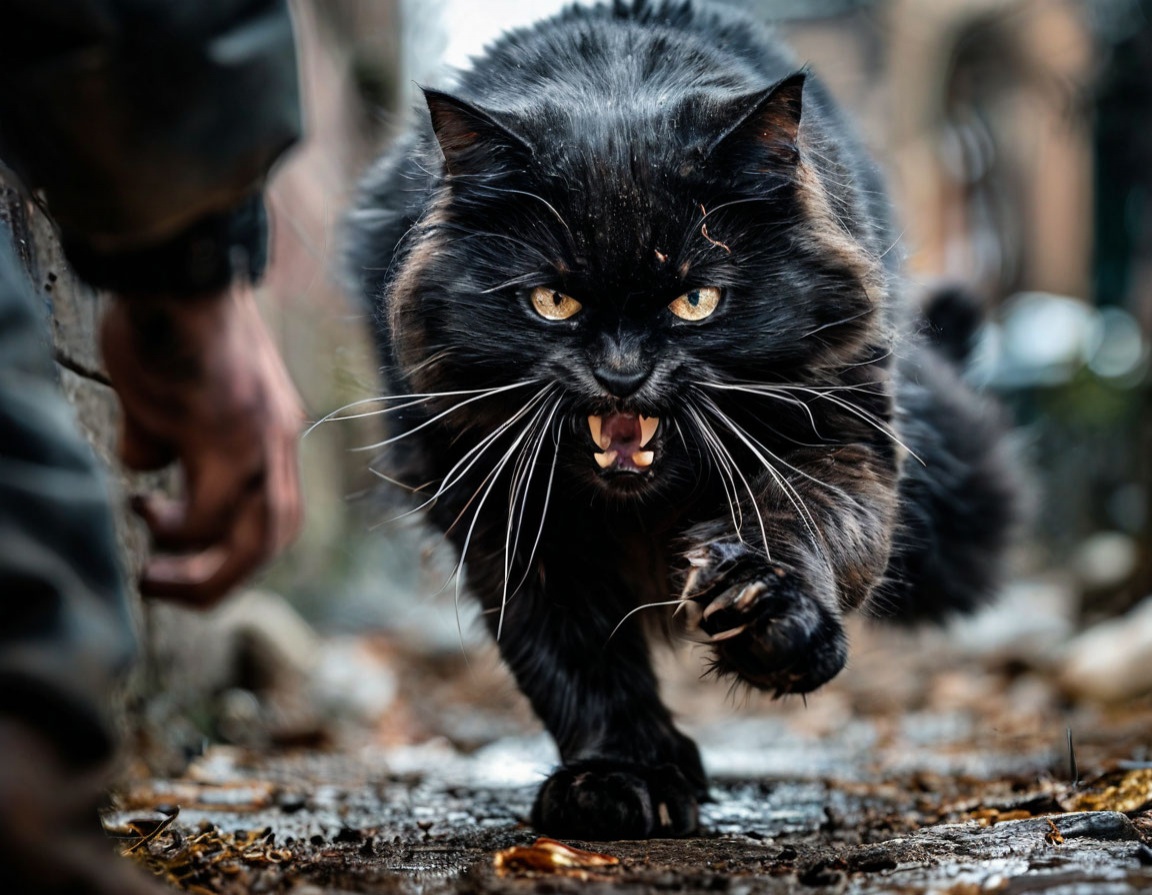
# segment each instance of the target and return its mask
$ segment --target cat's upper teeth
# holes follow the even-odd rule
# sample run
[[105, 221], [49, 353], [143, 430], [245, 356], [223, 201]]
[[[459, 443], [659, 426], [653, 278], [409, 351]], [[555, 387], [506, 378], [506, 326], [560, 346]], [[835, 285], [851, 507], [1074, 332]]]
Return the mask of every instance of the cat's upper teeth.
[[603, 470], [616, 465], [618, 459], [624, 459], [623, 468], [646, 469], [652, 465], [655, 459], [655, 451], [642, 449], [654, 438], [660, 423], [660, 418], [629, 414], [613, 414], [609, 419], [609, 424], [605, 427], [605, 417], [598, 415], [588, 415], [587, 420], [592, 440], [601, 450], [594, 453], [594, 459]]
[[[640, 415], [639, 420], [641, 431], [641, 437], [639, 443], [640, 447], [645, 447], [654, 436], [658, 428], [660, 420], [655, 417], [647, 417]], [[650, 465], [651, 459], [646, 463], [637, 465]], [[649, 454], [652, 452], [644, 452]], [[640, 453], [635, 456], [640, 456]]]
[[[607, 450], [611, 443], [610, 438], [603, 433], [603, 417], [596, 415], [589, 415], [587, 419], [593, 442], [603, 450]], [[642, 415], [638, 415], [641, 436], [639, 442], [639, 447], [644, 448], [655, 435], [660, 423], [659, 417], [646, 417]]]
[[605, 450], [610, 446], [610, 439], [607, 439], [602, 436], [602, 417], [597, 415], [588, 415], [588, 421], [593, 441], [596, 445]]

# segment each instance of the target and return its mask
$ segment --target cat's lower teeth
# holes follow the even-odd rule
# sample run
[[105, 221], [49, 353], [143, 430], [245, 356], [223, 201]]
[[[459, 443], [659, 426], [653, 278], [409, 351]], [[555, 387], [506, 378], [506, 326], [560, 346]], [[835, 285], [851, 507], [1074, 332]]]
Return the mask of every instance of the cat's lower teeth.
[[[636, 451], [631, 456], [631, 465], [638, 469], [645, 469], [651, 466], [655, 458], [655, 451]], [[606, 469], [614, 465], [619, 455], [618, 451], [609, 451], [607, 452], [597, 452], [593, 455], [595, 460], [601, 469]]]

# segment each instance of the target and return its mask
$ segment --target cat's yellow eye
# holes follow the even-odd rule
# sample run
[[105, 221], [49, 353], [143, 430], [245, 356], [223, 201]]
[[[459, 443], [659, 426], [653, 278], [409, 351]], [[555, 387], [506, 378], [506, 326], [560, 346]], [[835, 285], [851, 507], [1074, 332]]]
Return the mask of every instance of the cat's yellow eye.
[[694, 322], [702, 320], [710, 316], [716, 309], [720, 301], [722, 293], [718, 287], [701, 287], [690, 291], [679, 297], [669, 304], [668, 308], [675, 315], [681, 319]]
[[544, 287], [536, 287], [531, 294], [531, 301], [536, 312], [546, 319], [554, 321], [566, 320], [572, 317], [582, 309], [581, 303], [569, 296], [558, 291]]

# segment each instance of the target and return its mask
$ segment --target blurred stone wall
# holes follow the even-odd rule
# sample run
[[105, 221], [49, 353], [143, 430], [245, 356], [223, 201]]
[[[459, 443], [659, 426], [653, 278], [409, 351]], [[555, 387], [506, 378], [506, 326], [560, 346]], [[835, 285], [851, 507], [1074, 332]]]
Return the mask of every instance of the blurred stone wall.
[[[75, 408], [80, 428], [109, 470], [115, 490], [112, 500], [121, 507], [120, 496], [134, 488], [166, 486], [165, 475], [133, 476], [130, 481], [115, 461], [118, 410], [115, 396], [109, 386], [96, 340], [103, 299], [74, 275], [64, 259], [53, 223], [33, 199], [14, 182], [0, 178], [0, 217], [11, 230], [17, 253], [33, 286], [43, 299], [61, 388]], [[139, 569], [148, 543], [142, 526], [125, 511], [116, 514], [122, 551], [130, 569]]]

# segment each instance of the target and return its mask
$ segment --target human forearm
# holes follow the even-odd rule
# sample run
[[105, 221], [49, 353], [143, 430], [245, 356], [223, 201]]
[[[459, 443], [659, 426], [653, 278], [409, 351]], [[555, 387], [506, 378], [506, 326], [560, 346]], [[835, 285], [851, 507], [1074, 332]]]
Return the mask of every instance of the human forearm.
[[5, 36], [0, 42], [0, 155], [31, 187], [41, 188], [67, 239], [106, 254], [137, 250], [170, 240], [207, 215], [223, 213], [244, 201], [258, 187], [271, 164], [300, 134], [299, 96], [290, 19], [284, 0], [177, 5], [163, 0], [65, 4], [40, 0], [17, 0], [5, 10]]

